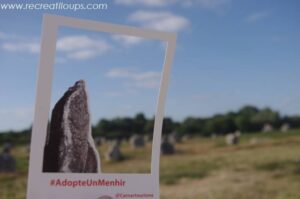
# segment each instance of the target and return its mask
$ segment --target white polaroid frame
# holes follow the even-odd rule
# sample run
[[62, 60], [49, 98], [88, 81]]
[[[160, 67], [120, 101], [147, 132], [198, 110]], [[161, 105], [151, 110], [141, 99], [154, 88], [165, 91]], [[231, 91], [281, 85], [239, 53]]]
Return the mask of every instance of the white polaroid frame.
[[[159, 166], [162, 124], [163, 120], [164, 110], [170, 72], [176, 45], [176, 34], [133, 27], [93, 21], [53, 15], [46, 14], [43, 18], [43, 22], [40, 53], [35, 110], [34, 119], [31, 142], [30, 159], [28, 182], [27, 199], [59, 199], [63, 198], [82, 199], [98, 199], [102, 196], [109, 196], [114, 199], [119, 198], [149, 198], [159, 199]], [[43, 151], [45, 143], [47, 126], [50, 108], [53, 68], [55, 61], [57, 33], [59, 27], [69, 27], [101, 32], [114, 33], [150, 39], [165, 41], [167, 46], [160, 85], [159, 95], [156, 110], [153, 139], [151, 165], [151, 173], [147, 174], [125, 174], [93, 173], [42, 173], [43, 155]], [[111, 182], [107, 184], [103, 183], [96, 184], [89, 186], [83, 182], [90, 182], [92, 181]], [[111, 183], [116, 180], [120, 182], [124, 181], [126, 185], [122, 186]], [[58, 179], [62, 182], [62, 186], [55, 186], [54, 182]]]

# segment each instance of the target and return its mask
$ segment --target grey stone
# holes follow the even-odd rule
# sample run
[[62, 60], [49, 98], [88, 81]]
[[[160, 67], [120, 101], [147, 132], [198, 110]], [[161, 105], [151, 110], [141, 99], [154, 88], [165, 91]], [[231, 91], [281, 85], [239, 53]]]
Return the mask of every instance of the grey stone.
[[229, 145], [237, 145], [239, 142], [239, 136], [238, 135], [234, 133], [229, 133], [231, 134], [227, 134], [225, 140], [226, 138], [226, 143]]
[[137, 135], [133, 135], [130, 140], [131, 146], [134, 148], [143, 148], [145, 145], [145, 141], [143, 136]]
[[16, 170], [16, 161], [14, 157], [10, 154], [11, 146], [12, 145], [5, 145], [1, 154], [0, 155], [0, 172], [8, 173], [9, 172], [15, 172]]
[[100, 137], [95, 137], [94, 141], [95, 139], [95, 145], [97, 146], [101, 146], [104, 142], [104, 140]]
[[110, 146], [108, 151], [106, 155], [106, 159], [109, 161], [120, 161], [124, 159], [124, 157], [122, 153], [121, 154], [120, 146], [120, 142], [116, 141], [114, 142], [110, 145]]
[[240, 137], [242, 134], [242, 132], [238, 130], [234, 132], [235, 136]]
[[182, 141], [187, 141], [192, 139], [192, 136], [188, 134], [182, 136]]
[[10, 153], [10, 151], [11, 151], [13, 147], [11, 143], [5, 143], [3, 147], [3, 148], [2, 152], [5, 153]]
[[166, 137], [164, 138], [163, 139], [163, 140], [161, 144], [161, 153], [164, 155], [171, 155], [175, 153], [175, 148], [173, 144], [169, 142], [168, 138]]
[[274, 130], [272, 125], [270, 124], [264, 124], [264, 125], [262, 129], [263, 132], [270, 132]]
[[25, 148], [26, 152], [26, 156], [29, 160], [30, 152], [30, 146], [31, 148], [30, 143], [29, 143], [27, 144], [26, 145], [26, 150]]
[[250, 145], [256, 145], [260, 143], [260, 139], [255, 137], [251, 138], [249, 141]]
[[122, 140], [120, 139], [112, 139], [114, 140], [110, 140], [109, 144], [110, 142], [110, 146], [112, 146], [116, 145], [120, 147], [122, 143]]
[[212, 133], [211, 135], [211, 139], [213, 139], [217, 138], [217, 134], [216, 133]]
[[88, 103], [88, 98], [84, 81], [80, 80], [67, 90], [63, 96], [56, 104], [53, 109], [49, 131], [47, 135], [46, 143], [44, 153], [43, 172], [52, 172], [75, 173], [98, 173], [100, 170], [100, 163], [99, 156], [94, 143], [91, 133], [91, 127]]
[[286, 132], [290, 129], [290, 125], [288, 123], [284, 123], [281, 127], [281, 129], [280, 127], [281, 132]]
[[151, 135], [145, 135], [144, 138], [146, 142], [152, 142], [153, 136]]
[[181, 143], [182, 142], [182, 138], [180, 134], [177, 132], [176, 131], [172, 132], [169, 136], [169, 141], [172, 143]]

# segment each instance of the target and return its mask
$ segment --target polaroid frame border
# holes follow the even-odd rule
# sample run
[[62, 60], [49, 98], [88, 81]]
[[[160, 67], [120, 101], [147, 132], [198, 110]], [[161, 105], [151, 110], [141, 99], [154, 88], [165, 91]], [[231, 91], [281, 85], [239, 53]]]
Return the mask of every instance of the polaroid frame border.
[[[176, 34], [133, 27], [93, 21], [68, 17], [45, 14], [43, 20], [40, 54], [37, 85], [35, 109], [31, 143], [30, 158], [28, 181], [27, 199], [46, 199], [65, 198], [72, 197], [72, 199], [87, 198], [98, 199], [101, 195], [99, 194], [109, 195], [115, 197], [119, 196], [115, 194], [138, 193], [153, 193], [155, 199], [159, 199], [159, 167], [160, 153], [161, 135], [164, 111], [165, 104], [171, 67], [176, 46]], [[160, 86], [155, 118], [151, 162], [151, 174], [117, 174], [101, 173], [97, 174], [75, 173], [43, 173], [42, 170], [44, 141], [46, 138], [46, 132], [50, 108], [53, 69], [55, 61], [57, 34], [59, 27], [66, 27], [82, 29], [94, 31], [120, 34], [164, 41], [168, 44], [167, 45]], [[103, 179], [110, 180], [123, 179], [127, 183], [126, 187], [75, 187], [59, 187], [51, 186], [52, 179], [66, 179], [71, 181], [82, 180], [96, 180]]]

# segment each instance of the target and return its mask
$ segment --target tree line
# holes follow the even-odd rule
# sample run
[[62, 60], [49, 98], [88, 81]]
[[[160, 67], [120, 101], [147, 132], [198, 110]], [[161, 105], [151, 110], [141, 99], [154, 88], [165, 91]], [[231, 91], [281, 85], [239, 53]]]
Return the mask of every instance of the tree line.
[[[223, 114], [217, 114], [213, 116], [204, 118], [205, 117], [188, 117], [181, 122], [175, 121], [169, 117], [164, 118], [162, 134], [169, 134], [174, 131], [175, 131], [182, 135], [205, 136], [211, 136], [212, 134], [219, 135], [223, 135], [238, 130], [246, 133], [259, 132], [265, 124], [269, 124], [276, 128], [280, 128], [280, 125], [287, 124], [292, 128], [300, 128], [300, 116], [281, 116], [278, 112], [268, 108], [264, 108], [260, 109], [254, 106], [245, 106], [237, 111], [233, 111]], [[119, 117], [111, 119], [101, 119], [97, 124], [92, 126], [92, 132], [94, 137], [105, 137], [109, 139], [122, 138], [128, 139], [130, 137], [134, 134], [147, 135], [151, 136], [153, 132], [154, 122], [154, 117], [147, 119], [143, 113], [139, 113], [132, 117]], [[27, 129], [20, 132], [14, 132], [12, 131], [0, 133], [0, 144], [7, 142], [28, 143], [30, 139], [30, 135], [31, 129]]]
[[[211, 117], [204, 118], [198, 117], [188, 117], [181, 122], [178, 122], [169, 117], [164, 118], [162, 134], [169, 134], [174, 131], [175, 131], [182, 135], [211, 136], [212, 134], [221, 135], [227, 134], [238, 130], [247, 133], [257, 132], [261, 130], [265, 124], [269, 124], [276, 128], [280, 128], [282, 124], [287, 124], [292, 128], [300, 128], [300, 116], [281, 116], [278, 112], [268, 108], [264, 108], [260, 109], [254, 106], [245, 106], [235, 112], [230, 112], [223, 114], [217, 114]], [[154, 123], [154, 118], [148, 120], [141, 112], [132, 118], [127, 117], [121, 118], [115, 118], [111, 120], [102, 119], [93, 128], [93, 135], [107, 137], [129, 137], [133, 134], [147, 134], [152, 135]]]

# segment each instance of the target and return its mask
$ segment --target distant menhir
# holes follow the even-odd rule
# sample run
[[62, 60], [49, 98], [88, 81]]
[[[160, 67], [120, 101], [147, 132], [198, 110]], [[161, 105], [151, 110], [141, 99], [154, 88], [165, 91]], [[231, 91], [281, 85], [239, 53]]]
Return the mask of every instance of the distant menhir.
[[91, 126], [87, 94], [84, 79], [76, 82], [74, 86], [70, 87], [64, 94], [62, 98], [57, 102], [53, 109], [49, 128], [47, 134], [46, 142], [44, 150], [43, 172], [53, 172], [76, 173], [96, 173], [100, 172], [100, 163], [99, 156], [94, 143], [91, 133]]

